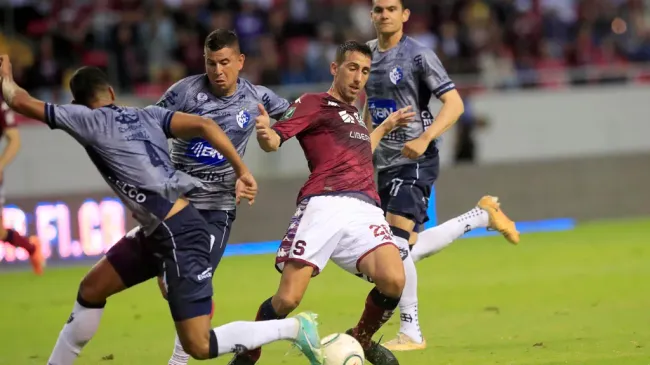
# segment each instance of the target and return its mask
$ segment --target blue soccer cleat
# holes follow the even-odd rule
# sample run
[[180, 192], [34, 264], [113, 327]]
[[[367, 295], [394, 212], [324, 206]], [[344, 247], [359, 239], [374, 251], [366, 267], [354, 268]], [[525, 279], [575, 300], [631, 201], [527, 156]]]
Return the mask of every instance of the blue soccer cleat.
[[308, 359], [311, 365], [324, 365], [324, 357], [322, 353], [320, 338], [318, 331], [317, 314], [310, 312], [302, 312], [293, 317], [299, 321], [299, 329], [297, 337], [295, 341], [295, 345]]

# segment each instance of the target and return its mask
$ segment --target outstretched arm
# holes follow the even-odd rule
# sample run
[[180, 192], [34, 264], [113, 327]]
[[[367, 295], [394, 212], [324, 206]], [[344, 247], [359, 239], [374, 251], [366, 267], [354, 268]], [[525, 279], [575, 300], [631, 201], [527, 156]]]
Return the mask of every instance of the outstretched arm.
[[45, 103], [42, 101], [32, 97], [28, 92], [16, 84], [13, 78], [12, 70], [12, 66], [8, 55], [0, 55], [0, 77], [2, 85], [2, 92], [4, 100], [11, 109], [18, 113], [26, 116], [30, 118], [44, 122], [46, 121], [45, 108]]

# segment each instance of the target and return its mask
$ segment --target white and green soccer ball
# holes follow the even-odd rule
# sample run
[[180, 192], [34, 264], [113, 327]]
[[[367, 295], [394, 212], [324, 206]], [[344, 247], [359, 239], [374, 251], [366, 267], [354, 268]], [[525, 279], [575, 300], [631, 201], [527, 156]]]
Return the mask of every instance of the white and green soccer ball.
[[341, 333], [335, 333], [323, 338], [321, 342], [322, 351], [325, 358], [324, 365], [363, 365], [365, 362], [364, 352], [359, 342], [351, 336]]

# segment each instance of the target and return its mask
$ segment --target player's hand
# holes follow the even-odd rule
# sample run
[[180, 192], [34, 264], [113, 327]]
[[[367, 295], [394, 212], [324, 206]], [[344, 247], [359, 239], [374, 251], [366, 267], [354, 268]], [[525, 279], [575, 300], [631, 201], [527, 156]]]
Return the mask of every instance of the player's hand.
[[428, 147], [430, 143], [427, 139], [422, 137], [420, 137], [415, 139], [407, 142], [402, 150], [402, 155], [410, 159], [416, 159], [424, 153]]
[[258, 139], [270, 140], [270, 118], [267, 112], [262, 104], [258, 104], [258, 107], [260, 114], [259, 116], [255, 118], [257, 135]]
[[0, 78], [2, 79], [13, 80], [12, 66], [8, 55], [4, 54], [0, 56]]
[[257, 183], [251, 173], [247, 172], [239, 177], [236, 183], [236, 204], [239, 205], [242, 199], [248, 200], [250, 205], [254, 204], [255, 199], [258, 190]]
[[395, 129], [400, 127], [407, 126], [410, 122], [414, 120], [416, 113], [411, 111], [412, 107], [410, 105], [396, 111], [392, 113], [386, 118], [382, 124], [386, 126], [386, 127], [389, 132]]

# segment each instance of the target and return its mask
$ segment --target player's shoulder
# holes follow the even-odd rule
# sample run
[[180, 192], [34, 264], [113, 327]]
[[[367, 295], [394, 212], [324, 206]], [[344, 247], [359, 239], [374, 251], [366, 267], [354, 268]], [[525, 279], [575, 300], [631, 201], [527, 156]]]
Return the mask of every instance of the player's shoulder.
[[238, 80], [240, 89], [250, 96], [252, 95], [256, 100], [260, 101], [265, 98], [268, 98], [268, 96], [271, 91], [268, 87], [261, 85], [255, 84], [248, 80], [244, 78], [239, 78]]
[[408, 51], [414, 56], [421, 55], [435, 55], [435, 51], [431, 48], [427, 46], [415, 39], [409, 36], [405, 36], [404, 42]]
[[322, 105], [328, 101], [329, 94], [324, 92], [322, 93], [307, 93], [303, 94], [292, 103], [293, 106], [298, 107], [302, 106], [317, 107]]
[[369, 47], [372, 52], [376, 52], [378, 49], [378, 39], [374, 39], [366, 42], [366, 45]]

